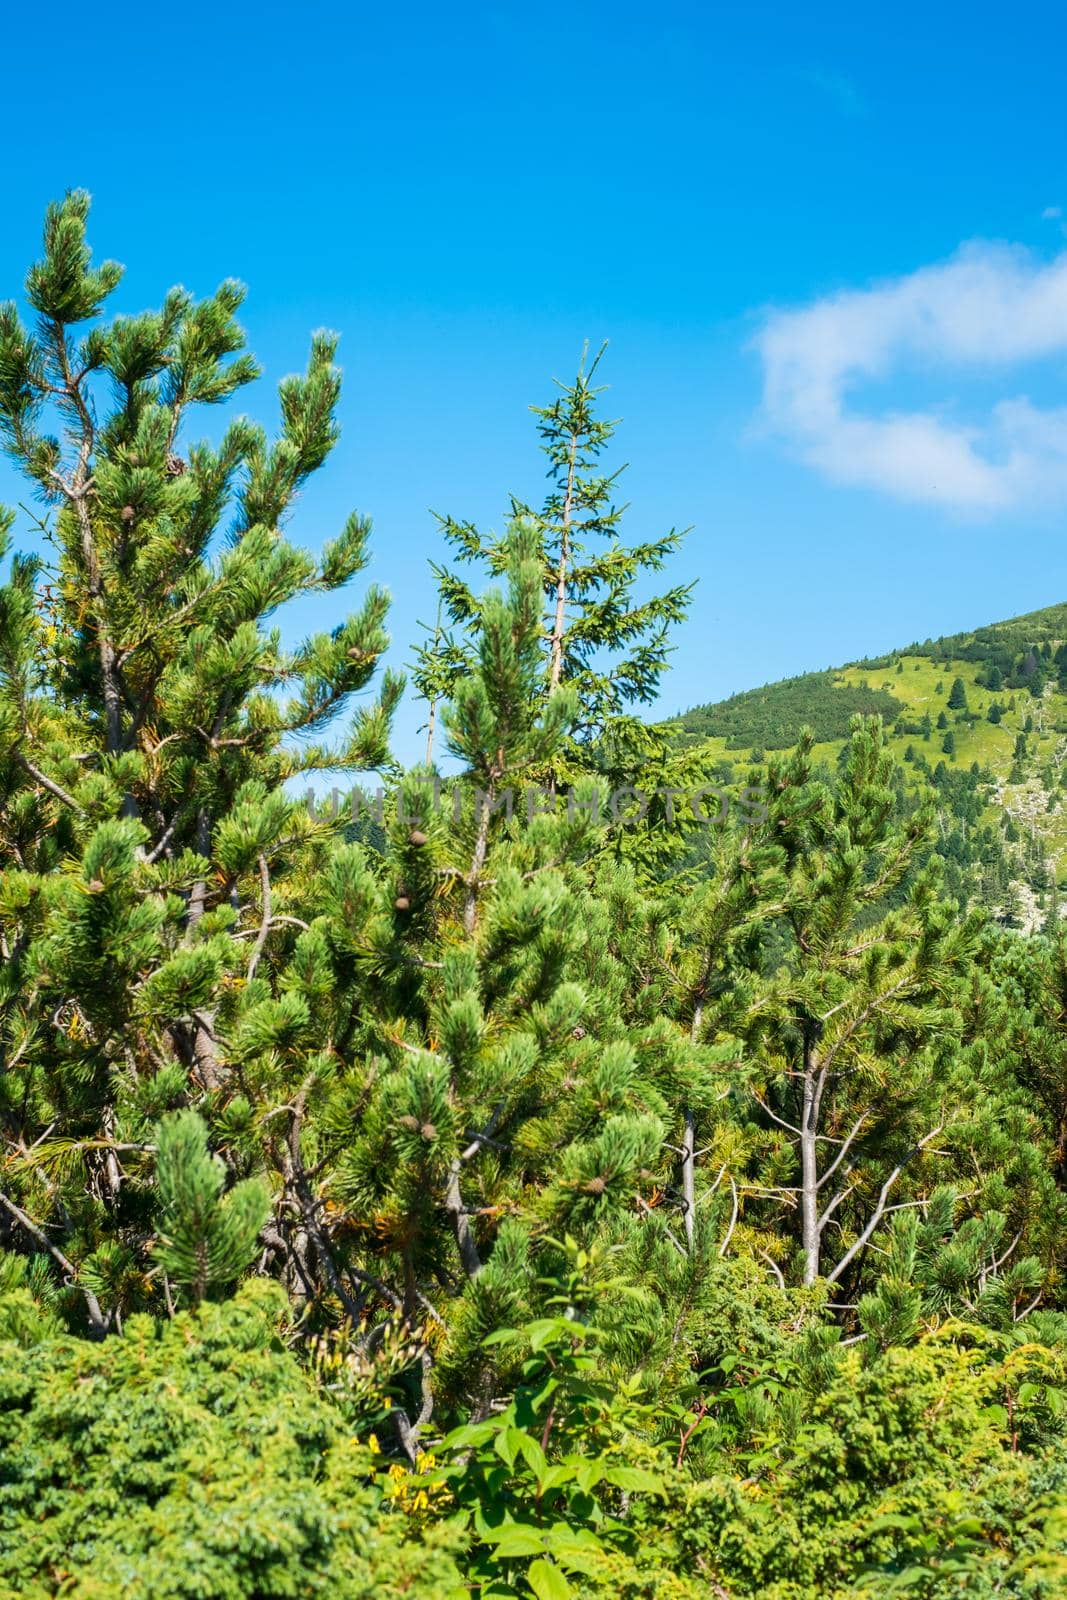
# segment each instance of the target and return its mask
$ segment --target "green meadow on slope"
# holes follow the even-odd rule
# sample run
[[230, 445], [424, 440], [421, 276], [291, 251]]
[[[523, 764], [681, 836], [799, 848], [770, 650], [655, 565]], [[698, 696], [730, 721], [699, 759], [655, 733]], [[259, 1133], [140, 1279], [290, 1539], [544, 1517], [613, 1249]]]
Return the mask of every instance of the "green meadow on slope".
[[[723, 771], [763, 760], [765, 754], [790, 747], [804, 725], [815, 733], [815, 758], [835, 766], [847, 741], [850, 718], [858, 713], [882, 716], [891, 752], [902, 765], [917, 767], [942, 791], [942, 845], [971, 875], [972, 896], [1026, 925], [1034, 925], [1058, 896], [1067, 866], [1067, 602], [1010, 620], [913, 645], [894, 653], [744, 691], [724, 701], [693, 708], [669, 723], [680, 746], [706, 752], [708, 764]], [[957, 680], [963, 685], [963, 705], [952, 691]]]

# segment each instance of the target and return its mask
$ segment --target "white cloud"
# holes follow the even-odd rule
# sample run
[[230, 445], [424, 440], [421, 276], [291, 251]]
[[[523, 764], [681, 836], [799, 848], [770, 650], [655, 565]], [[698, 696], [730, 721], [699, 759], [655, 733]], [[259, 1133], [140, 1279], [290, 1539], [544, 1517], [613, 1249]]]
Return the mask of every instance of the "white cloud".
[[1044, 263], [1022, 248], [980, 242], [967, 245], [947, 261], [867, 289], [841, 292], [799, 309], [771, 312], [755, 341], [764, 365], [763, 415], [771, 428], [803, 459], [836, 482], [871, 487], [897, 497], [971, 512], [1004, 510], [1027, 502], [1067, 499], [1067, 408], [1036, 408], [1025, 395], [1006, 394], [973, 424], [957, 421], [937, 399], [920, 410], [864, 410], [855, 395], [864, 382], [889, 381], [903, 367], [920, 369], [928, 385], [940, 374], [958, 387], [962, 376], [988, 378], [1067, 350], [1067, 251]]
[[1061, 218], [1063, 214], [1062, 208], [1057, 205], [1049, 205], [1044, 208], [1041, 214], [1042, 220], [1056, 220]]

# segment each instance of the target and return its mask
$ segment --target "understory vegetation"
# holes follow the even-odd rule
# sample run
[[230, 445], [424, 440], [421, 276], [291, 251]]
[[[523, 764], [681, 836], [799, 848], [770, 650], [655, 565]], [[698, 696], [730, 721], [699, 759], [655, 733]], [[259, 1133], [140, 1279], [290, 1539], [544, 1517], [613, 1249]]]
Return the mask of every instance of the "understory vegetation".
[[[371, 586], [351, 601], [371, 530], [357, 513], [313, 555], [289, 533], [301, 489], [338, 443], [336, 340], [315, 334], [305, 372], [282, 382], [275, 437], [232, 412], [257, 370], [236, 320], [243, 291], [229, 282], [203, 302], [173, 290], [152, 314], [106, 315], [121, 269], [89, 257], [87, 196], [75, 192], [47, 213], [44, 254], [25, 284], [32, 323], [0, 307], [0, 429], [39, 504], [35, 555], [10, 555], [0, 596], [0, 1594], [36, 1597], [611, 1597], [737, 1600], [1053, 1600], [1067, 1591], [1067, 958], [1054, 843], [1042, 849], [1041, 917], [1008, 906], [1028, 844], [991, 813], [998, 782], [1020, 791], [1055, 753], [1067, 626], [944, 641], [804, 685], [739, 697], [698, 726], [646, 722], [691, 590], [657, 578], [683, 545], [676, 530], [627, 543], [592, 360], [535, 415], [549, 479], [541, 504], [512, 499], [501, 534], [444, 517], [439, 622], [417, 647], [411, 676], [426, 708], [425, 763], [402, 770], [389, 751], [403, 680], [385, 670], [387, 598]], [[305, 799], [310, 774], [388, 791], [379, 821]], [[272, 616], [297, 595], [315, 595], [330, 628], [293, 646]], [[908, 734], [909, 679], [930, 669], [946, 728]], [[979, 720], [1013, 748], [1017, 778], [959, 754]], [[716, 822], [696, 800], [715, 785], [730, 801]]]

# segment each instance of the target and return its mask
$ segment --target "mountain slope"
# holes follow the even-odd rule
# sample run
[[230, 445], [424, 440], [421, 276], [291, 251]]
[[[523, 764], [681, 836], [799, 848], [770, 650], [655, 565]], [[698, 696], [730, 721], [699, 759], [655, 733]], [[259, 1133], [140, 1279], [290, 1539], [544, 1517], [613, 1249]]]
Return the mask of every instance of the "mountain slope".
[[[985, 872], [984, 898], [996, 904], [1022, 901], [1010, 919], [1035, 926], [1067, 874], [1067, 602], [1031, 614], [909, 646], [897, 652], [763, 686], [714, 704], [694, 707], [669, 723], [681, 745], [706, 751], [709, 767], [762, 761], [765, 752], [790, 747], [804, 725], [815, 731], [820, 757], [835, 762], [855, 712], [882, 716], [896, 757], [934, 780], [943, 794], [946, 834], [963, 832], [953, 849], [980, 886]], [[998, 852], [1008, 864], [996, 867]]]

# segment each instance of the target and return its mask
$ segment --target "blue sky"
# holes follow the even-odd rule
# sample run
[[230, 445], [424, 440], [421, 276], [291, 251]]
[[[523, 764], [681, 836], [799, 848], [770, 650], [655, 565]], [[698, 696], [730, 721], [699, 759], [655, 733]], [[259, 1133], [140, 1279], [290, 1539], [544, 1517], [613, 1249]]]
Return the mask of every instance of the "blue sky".
[[[679, 573], [701, 579], [660, 705], [666, 712], [762, 681], [1067, 599], [1067, 27], [1053, 5], [1002, 6], [615, 4], [206, 7], [195, 0], [179, 10], [115, 5], [91, 22], [83, 7], [52, 6], [47, 30], [59, 42], [55, 77], [29, 8], [7, 20], [6, 122], [18, 150], [1, 177], [0, 295], [15, 294], [37, 245], [44, 202], [75, 184], [93, 191], [95, 248], [128, 264], [121, 309], [152, 305], [173, 281], [205, 293], [230, 274], [250, 285], [244, 322], [268, 377], [243, 403], [269, 421], [273, 381], [302, 364], [311, 327], [339, 329], [346, 377], [341, 447], [304, 499], [292, 532], [316, 546], [354, 505], [375, 521], [372, 577], [391, 588], [396, 662], [435, 607], [426, 559], [438, 553], [430, 507], [498, 524], [510, 490], [535, 498], [542, 472], [528, 408], [575, 367], [584, 338], [612, 340], [604, 368], [627, 476], [632, 536], [694, 524]], [[418, 711], [408, 707], [398, 724], [398, 752], [415, 756]], [[296, 632], [339, 619], [309, 606], [285, 621]], [[0, 499], [21, 493], [0, 468]]]

